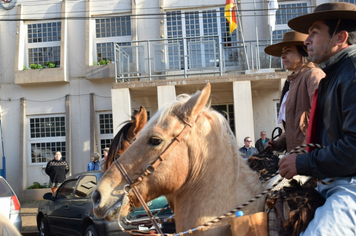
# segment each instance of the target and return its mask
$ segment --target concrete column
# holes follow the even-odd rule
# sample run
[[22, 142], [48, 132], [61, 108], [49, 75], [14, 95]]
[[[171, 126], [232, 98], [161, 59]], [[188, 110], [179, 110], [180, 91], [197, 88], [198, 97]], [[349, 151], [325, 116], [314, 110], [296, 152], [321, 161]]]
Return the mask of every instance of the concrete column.
[[160, 109], [167, 103], [175, 100], [176, 99], [176, 95], [175, 86], [173, 85], [169, 85], [165, 86], [157, 86], [157, 93], [158, 105], [158, 109]]
[[21, 186], [21, 190], [25, 190], [27, 185], [27, 176], [28, 172], [27, 171], [28, 161], [26, 149], [27, 136], [26, 135], [26, 99], [24, 98], [20, 98], [20, 118], [19, 123], [20, 129], [19, 146], [19, 150], [22, 150], [21, 157], [22, 161], [20, 161], [19, 166], [19, 170], [23, 170], [19, 174], [19, 179], [22, 179], [21, 183], [19, 183]]
[[131, 119], [131, 101], [130, 92], [128, 88], [123, 88], [119, 89], [111, 89], [112, 105], [113, 123], [114, 135], [113, 133], [114, 137], [120, 129], [120, 125], [124, 122]]
[[244, 145], [243, 140], [246, 136], [250, 136], [254, 143], [256, 141], [254, 137], [254, 126], [253, 111], [252, 96], [251, 85], [250, 81], [234, 81], [233, 84], [233, 93], [234, 105], [235, 127], [235, 132], [237, 140], [238, 145], [242, 147]]
[[66, 135], [66, 160], [69, 166], [69, 176], [72, 175], [73, 171], [73, 161], [72, 156], [73, 158], [72, 151], [72, 123], [71, 104], [70, 95], [66, 95], [65, 98], [65, 113], [66, 125], [65, 129]]

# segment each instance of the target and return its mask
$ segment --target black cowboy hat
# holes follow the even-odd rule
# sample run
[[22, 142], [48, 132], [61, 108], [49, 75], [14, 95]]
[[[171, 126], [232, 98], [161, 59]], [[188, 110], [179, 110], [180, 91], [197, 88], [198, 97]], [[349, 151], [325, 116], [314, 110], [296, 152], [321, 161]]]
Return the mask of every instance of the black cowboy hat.
[[340, 2], [330, 2], [332, 3], [327, 3], [319, 5], [315, 8], [313, 13], [300, 16], [292, 19], [288, 22], [288, 26], [292, 29], [304, 33], [308, 33], [309, 28], [311, 27], [314, 22], [319, 21], [335, 19], [341, 19], [356, 20], [356, 5], [350, 3]]
[[308, 35], [307, 34], [303, 34], [299, 32], [293, 31], [289, 31], [284, 34], [283, 37], [282, 41], [279, 43], [268, 46], [264, 49], [265, 53], [266, 53], [273, 56], [279, 57], [282, 55], [282, 51], [283, 47], [290, 46], [295, 46], [299, 45], [305, 47], [304, 42]]

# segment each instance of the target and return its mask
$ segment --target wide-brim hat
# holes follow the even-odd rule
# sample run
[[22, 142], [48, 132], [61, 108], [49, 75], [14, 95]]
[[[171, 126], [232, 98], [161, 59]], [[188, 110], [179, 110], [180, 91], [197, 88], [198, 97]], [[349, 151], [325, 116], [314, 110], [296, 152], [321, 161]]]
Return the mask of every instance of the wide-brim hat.
[[284, 34], [281, 42], [268, 46], [264, 49], [265, 53], [266, 53], [273, 56], [279, 57], [282, 55], [282, 51], [283, 47], [290, 46], [296, 46], [300, 45], [301, 46], [305, 46], [304, 43], [304, 42], [308, 36], [309, 35], [298, 32], [294, 31], [289, 31]]
[[308, 33], [309, 28], [311, 27], [314, 22], [319, 21], [335, 19], [343, 19], [356, 20], [356, 5], [350, 3], [340, 2], [330, 2], [332, 3], [327, 3], [319, 5], [315, 8], [313, 13], [308, 14], [297, 17], [292, 19], [288, 22], [288, 26], [292, 29], [296, 31], [304, 33]]

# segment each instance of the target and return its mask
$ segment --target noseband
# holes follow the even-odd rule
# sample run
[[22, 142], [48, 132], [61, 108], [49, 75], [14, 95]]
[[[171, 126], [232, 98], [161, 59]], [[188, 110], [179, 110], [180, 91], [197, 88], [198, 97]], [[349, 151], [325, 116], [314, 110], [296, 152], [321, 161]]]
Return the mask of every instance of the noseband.
[[[163, 162], [171, 151], [182, 139], [187, 133], [190, 129], [194, 123], [189, 122], [186, 118], [173, 112], [184, 125], [183, 130], [176, 136], [162, 153], [149, 165], [148, 165], [143, 173], [133, 181], [123, 166], [118, 159], [114, 161], [118, 169], [123, 177], [124, 177], [128, 184], [124, 185], [124, 192], [127, 193], [132, 190], [142, 205], [145, 210], [158, 233], [163, 235], [163, 234], [157, 222], [153, 216], [143, 198], [139, 192], [136, 186], [147, 176], [153, 173], [158, 166]], [[132, 202], [131, 200], [130, 198], [130, 202]]]

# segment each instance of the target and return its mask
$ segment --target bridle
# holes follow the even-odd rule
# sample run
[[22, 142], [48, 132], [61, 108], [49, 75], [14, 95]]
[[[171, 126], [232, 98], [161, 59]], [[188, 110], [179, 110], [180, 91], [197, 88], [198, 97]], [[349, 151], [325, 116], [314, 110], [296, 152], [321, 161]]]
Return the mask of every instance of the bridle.
[[[118, 169], [123, 177], [124, 177], [128, 184], [127, 184], [122, 188], [127, 195], [131, 189], [142, 205], [149, 217], [155, 228], [159, 234], [163, 235], [163, 234], [155, 218], [154, 218], [142, 196], [137, 189], [137, 185], [142, 182], [145, 177], [154, 173], [156, 168], [165, 160], [168, 155], [172, 150], [182, 139], [188, 132], [191, 128], [194, 122], [190, 122], [187, 118], [182, 115], [179, 115], [174, 112], [172, 113], [184, 124], [184, 128], [182, 130], [171, 142], [166, 148], [151, 164], [147, 166], [144, 172], [138, 177], [134, 180], [131, 179], [126, 170], [120, 162], [118, 158], [114, 161]], [[131, 198], [129, 202], [133, 202]], [[130, 199], [129, 195], [128, 196]]]

